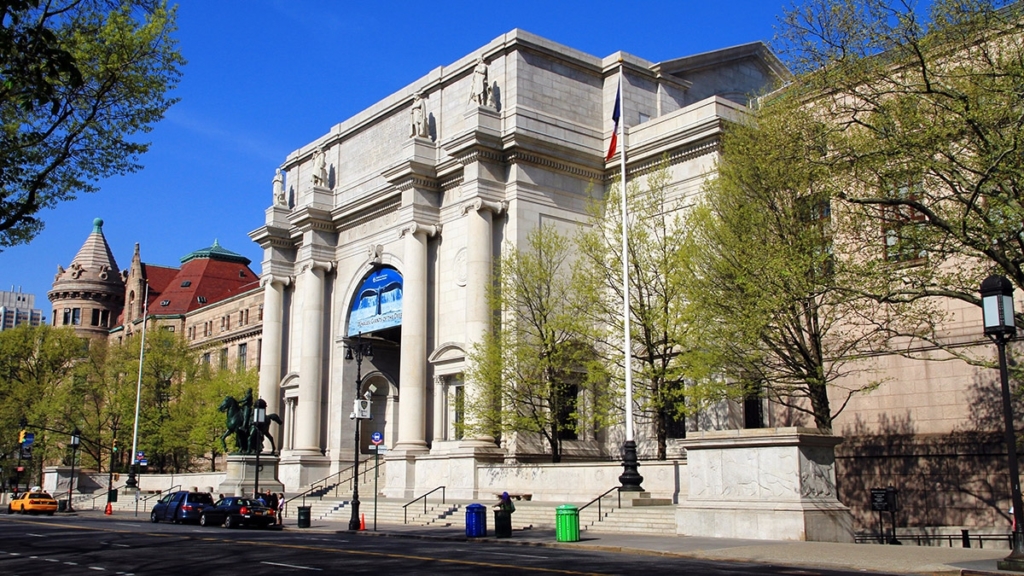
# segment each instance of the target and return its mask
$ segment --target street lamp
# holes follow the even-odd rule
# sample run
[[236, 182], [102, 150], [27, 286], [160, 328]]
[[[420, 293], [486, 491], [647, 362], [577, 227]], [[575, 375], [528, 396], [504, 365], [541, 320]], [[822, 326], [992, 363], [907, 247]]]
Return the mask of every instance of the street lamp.
[[1013, 417], [1009, 387], [1006, 354], [1006, 343], [1016, 336], [1013, 301], [1013, 286], [1007, 278], [999, 275], [992, 275], [985, 279], [980, 286], [982, 300], [984, 333], [996, 343], [998, 352], [1001, 388], [1003, 405], [1005, 442], [1007, 450], [1014, 520], [1011, 553], [997, 564], [1000, 570], [1024, 570], [1024, 505], [1021, 493]]
[[[358, 472], [359, 456], [360, 420], [358, 411], [354, 410], [352, 416], [355, 423], [354, 444], [354, 450], [352, 510], [349, 525], [349, 530], [359, 530], [360, 526], [359, 515], [360, 504], [358, 492]], [[357, 368], [354, 402], [354, 408], [358, 408], [361, 389], [361, 365], [363, 358], [372, 358], [373, 353], [371, 345], [362, 343], [358, 335], [353, 346], [347, 343], [345, 360], [355, 360]]]
[[71, 470], [69, 481], [68, 498], [66, 512], [72, 512], [72, 494], [74, 482], [74, 478], [75, 462], [78, 449], [80, 445], [80, 431], [76, 426], [72, 432], [70, 443], [72, 449]]
[[254, 448], [256, 456], [256, 470], [254, 490], [254, 498], [259, 498], [259, 481], [261, 469], [260, 462], [260, 455], [262, 451], [263, 443], [263, 436], [262, 429], [266, 422], [266, 409], [267, 405], [264, 399], [260, 398], [255, 402], [254, 409], [253, 420], [255, 424], [257, 440]]

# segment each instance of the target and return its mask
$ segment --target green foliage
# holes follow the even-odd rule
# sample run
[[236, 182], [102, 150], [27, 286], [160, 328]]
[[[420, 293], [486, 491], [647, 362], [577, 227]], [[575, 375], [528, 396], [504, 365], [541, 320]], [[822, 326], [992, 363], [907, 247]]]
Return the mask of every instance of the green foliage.
[[138, 156], [148, 150], [148, 144], [132, 140], [135, 134], [148, 132], [175, 100], [165, 96], [176, 85], [184, 62], [171, 35], [174, 30], [174, 11], [164, 3], [147, 0], [17, 0], [0, 6], [0, 248], [30, 241], [44, 226], [37, 213], [62, 201], [74, 199], [77, 193], [96, 191], [96, 179], [139, 170]]
[[[854, 372], [870, 372], [869, 366], [855, 361], [869, 353], [884, 349], [889, 333], [877, 323], [883, 308], [855, 288], [867, 279], [859, 275], [864, 269], [850, 266], [843, 249], [835, 249], [829, 169], [813, 160], [820, 157], [824, 126], [797, 101], [780, 97], [769, 106], [761, 109], [749, 124], [732, 126], [723, 138], [723, 154], [717, 178], [707, 182], [704, 199], [689, 213], [686, 224], [690, 256], [685, 299], [692, 303], [696, 323], [704, 327], [703, 342], [721, 374], [749, 393], [754, 391], [796, 411], [811, 415], [819, 428], [831, 429], [833, 420], [853, 395], [876, 387], [877, 381], [848, 388], [838, 383]], [[836, 406], [829, 399], [829, 390], [839, 401]]]
[[1020, 6], [984, 0], [942, 0], [931, 3], [926, 21], [906, 5], [882, 0], [814, 0], [788, 13], [779, 44], [805, 74], [786, 90], [786, 98], [804, 101], [824, 128], [820, 154], [806, 158], [830, 176], [822, 181], [822, 189], [843, 203], [836, 222], [868, 281], [856, 287], [882, 303], [915, 304], [916, 314], [893, 314], [890, 323], [893, 333], [910, 339], [901, 352], [921, 356], [927, 348], [940, 347], [951, 355], [976, 364], [987, 363], [944, 333], [948, 297], [977, 306], [980, 281], [992, 272], [1007, 276], [1018, 288], [1024, 287], [1024, 237], [1021, 224], [1024, 219], [1024, 156], [1020, 144], [1024, 136], [1024, 99], [1024, 30]]
[[607, 422], [610, 401], [607, 376], [593, 348], [594, 330], [585, 312], [590, 304], [586, 279], [570, 261], [570, 241], [550, 226], [542, 225], [528, 233], [525, 249], [508, 248], [498, 262], [496, 283], [488, 298], [496, 316], [494, 329], [470, 351], [467, 378], [476, 390], [466, 401], [470, 425], [487, 434], [517, 433], [517, 441], [526, 441], [530, 435], [539, 435], [548, 445], [553, 463], [561, 461], [563, 440], [588, 431], [593, 433]]
[[[658, 459], [667, 457], [667, 439], [674, 422], [681, 421], [725, 397], [728, 391], [707, 369], [709, 365], [699, 344], [702, 327], [693, 322], [690, 306], [683, 293], [687, 258], [681, 219], [682, 199], [670, 197], [668, 167], [664, 165], [646, 177], [645, 187], [634, 181], [627, 189], [629, 275], [630, 279], [630, 328], [635, 407], [641, 421], [651, 422], [655, 429]], [[616, 379], [622, 382], [624, 371], [623, 333], [622, 232], [621, 189], [619, 185], [613, 187], [603, 202], [594, 202], [590, 207], [590, 227], [576, 239], [587, 276], [596, 282], [587, 311], [594, 322], [609, 327], [608, 338], [602, 347], [607, 365], [616, 366]]]

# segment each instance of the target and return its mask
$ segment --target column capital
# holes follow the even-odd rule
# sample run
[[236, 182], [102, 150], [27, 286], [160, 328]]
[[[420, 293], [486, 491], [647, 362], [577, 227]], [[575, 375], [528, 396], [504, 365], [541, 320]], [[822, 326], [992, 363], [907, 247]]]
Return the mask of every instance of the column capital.
[[304, 272], [311, 270], [320, 270], [324, 272], [332, 272], [335, 268], [335, 262], [331, 261], [323, 261], [311, 260], [302, 264], [301, 271]]
[[265, 287], [274, 284], [279, 284], [286, 287], [294, 283], [294, 278], [290, 276], [271, 275], [273, 274], [263, 276], [260, 281], [260, 286]]
[[433, 375], [433, 379], [435, 386], [444, 386], [447, 382], [448, 376], [446, 375]]
[[408, 234], [414, 235], [420, 233], [425, 234], [428, 238], [440, 234], [442, 227], [440, 224], [423, 224], [416, 222], [412, 222], [400, 230], [399, 238], [404, 237]]
[[497, 202], [485, 200], [478, 197], [466, 202], [462, 207], [462, 213], [465, 214], [472, 210], [477, 211], [488, 210], [495, 214], [500, 214], [506, 211], [508, 206], [508, 202], [504, 201]]

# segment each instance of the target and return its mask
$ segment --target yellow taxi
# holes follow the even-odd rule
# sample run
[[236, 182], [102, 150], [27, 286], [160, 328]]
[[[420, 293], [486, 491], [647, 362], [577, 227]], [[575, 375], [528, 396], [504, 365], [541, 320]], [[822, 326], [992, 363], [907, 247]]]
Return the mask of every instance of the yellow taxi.
[[23, 514], [38, 514], [43, 513], [51, 516], [58, 510], [58, 505], [55, 499], [49, 494], [45, 492], [36, 491], [32, 492], [23, 492], [14, 497], [8, 506], [7, 513], [12, 514], [16, 512]]

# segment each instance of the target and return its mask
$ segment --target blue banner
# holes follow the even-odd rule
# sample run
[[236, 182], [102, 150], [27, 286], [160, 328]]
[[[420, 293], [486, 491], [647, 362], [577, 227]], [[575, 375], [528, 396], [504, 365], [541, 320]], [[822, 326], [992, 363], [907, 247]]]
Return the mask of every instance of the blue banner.
[[383, 268], [373, 272], [360, 286], [350, 312], [348, 328], [348, 337], [363, 334], [402, 325], [402, 298], [403, 288], [402, 277], [397, 270], [390, 268]]

